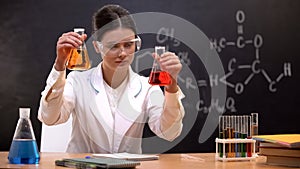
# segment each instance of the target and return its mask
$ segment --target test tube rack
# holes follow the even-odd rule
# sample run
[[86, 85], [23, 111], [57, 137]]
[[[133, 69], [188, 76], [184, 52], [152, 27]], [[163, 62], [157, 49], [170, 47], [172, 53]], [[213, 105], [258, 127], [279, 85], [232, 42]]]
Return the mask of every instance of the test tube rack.
[[255, 146], [256, 141], [252, 139], [254, 128], [256, 124], [253, 120], [252, 116], [248, 115], [224, 115], [219, 117], [219, 138], [216, 139], [216, 160], [228, 161], [247, 160], [253, 160], [256, 156], [255, 152], [256, 144]]
[[[252, 160], [256, 158], [257, 156], [257, 154], [255, 152], [255, 144], [256, 140], [252, 139], [222, 139], [216, 138], [215, 143], [216, 141], [216, 154], [215, 156], [216, 160], [223, 161], [235, 161], [248, 160]], [[245, 154], [243, 155], [239, 152], [235, 150], [236, 151], [228, 151], [229, 148], [230, 150], [230, 146], [239, 146], [243, 144], [248, 145], [250, 144], [251, 150], [251, 151], [244, 152]], [[218, 146], [221, 144], [222, 146]]]

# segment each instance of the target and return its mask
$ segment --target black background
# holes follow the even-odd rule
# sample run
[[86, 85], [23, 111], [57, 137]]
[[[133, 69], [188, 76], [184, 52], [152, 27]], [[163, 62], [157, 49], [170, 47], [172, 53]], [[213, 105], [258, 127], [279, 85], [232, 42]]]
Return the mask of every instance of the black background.
[[[298, 96], [299, 92], [298, 86], [300, 61], [299, 57], [300, 25], [299, 21], [300, 11], [300, 1], [296, 0], [243, 0], [199, 0], [189, 1], [171, 0], [157, 1], [135, 0], [126, 1], [122, 0], [112, 1], [128, 9], [131, 13], [146, 12], [164, 12], [178, 16], [194, 24], [205, 33], [207, 37], [218, 39], [225, 36], [229, 41], [237, 38], [237, 25], [235, 17], [238, 10], [245, 12], [246, 18], [243, 24], [245, 37], [254, 37], [257, 33], [263, 36], [263, 45], [260, 49], [260, 68], [264, 69], [272, 80], [276, 79], [283, 70], [284, 63], [291, 63], [292, 76], [282, 78], [276, 85], [277, 92], [272, 92], [268, 90], [269, 83], [262, 74], [255, 75], [242, 94], [236, 94], [232, 88], [228, 87], [227, 95], [234, 98], [236, 111], [226, 110], [225, 114], [249, 114], [253, 112], [259, 112], [259, 132], [263, 134], [284, 133], [300, 133], [298, 108], [300, 104]], [[86, 28], [87, 35], [91, 35], [91, 17], [94, 12], [105, 4], [113, 2], [105, 0], [100, 1], [92, 0], [87, 1], [81, 0], [52, 0], [40, 1], [28, 0], [24, 1], [2, 0], [0, 8], [0, 112], [0, 151], [8, 151], [11, 143], [18, 118], [18, 107], [31, 107], [31, 119], [38, 144], [40, 144], [41, 124], [37, 119], [37, 113], [41, 91], [43, 90], [47, 76], [51, 69], [55, 58], [55, 48], [58, 37], [64, 32], [70, 31], [76, 26], [82, 26]], [[217, 131], [203, 144], [198, 143], [198, 138], [207, 114], [199, 110], [196, 123], [186, 138], [169, 152], [214, 152], [214, 140], [217, 136]], [[249, 63], [254, 56], [254, 49], [250, 47], [240, 49], [229, 47], [222, 50], [219, 54], [224, 65], [226, 74], [228, 61], [233, 57], [237, 59], [239, 64]], [[198, 81], [209, 76], [197, 68], [202, 64], [193, 62], [190, 66]], [[230, 81], [234, 83], [245, 80], [249, 72], [235, 72]], [[208, 97], [204, 96], [206, 100], [206, 106], [209, 107]], [[190, 54], [192, 60], [193, 54]]]

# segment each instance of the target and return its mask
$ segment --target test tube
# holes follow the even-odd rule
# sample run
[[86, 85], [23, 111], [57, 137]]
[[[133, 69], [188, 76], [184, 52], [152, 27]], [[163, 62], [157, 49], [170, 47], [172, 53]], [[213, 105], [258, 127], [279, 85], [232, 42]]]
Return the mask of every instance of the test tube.
[[[258, 135], [258, 113], [251, 113], [252, 120], [251, 123], [251, 136]], [[259, 146], [259, 142], [256, 142], [255, 145], [255, 152], [258, 152], [259, 151], [258, 144]]]
[[[224, 134], [225, 138], [225, 139], [229, 139], [229, 123], [230, 119], [229, 121], [229, 116], [225, 115], [227, 116], [224, 116], [224, 130], [225, 136]], [[229, 153], [228, 155], [229, 151], [229, 145], [227, 142], [225, 145], [225, 156], [228, 157]]]
[[244, 116], [246, 125], [246, 132], [245, 130], [246, 134], [246, 138], [249, 138], [250, 136], [251, 129], [250, 126], [251, 120], [251, 116], [247, 115]]
[[[237, 116], [237, 121], [238, 133], [238, 137], [240, 140], [241, 136], [242, 129], [241, 120], [241, 116]], [[238, 151], [237, 156], [240, 157], [241, 157], [241, 143], [238, 143]]]
[[[231, 138], [231, 131], [230, 127], [231, 123], [229, 122], [231, 121], [230, 116], [226, 116], [226, 138], [229, 139]], [[229, 143], [227, 144], [226, 145], [226, 150], [227, 148], [226, 153], [227, 153], [227, 157], [231, 157], [232, 153], [231, 155], [231, 144]]]
[[251, 113], [252, 120], [251, 123], [251, 136], [258, 135], [258, 113]]
[[[220, 139], [224, 139], [224, 134], [223, 130], [224, 132], [223, 126], [224, 128], [223, 124], [224, 126], [224, 116], [219, 116], [219, 137]], [[218, 143], [218, 147], [219, 151], [218, 152], [220, 157], [223, 157], [223, 143]]]
[[[235, 119], [234, 117], [236, 116], [232, 115], [230, 117], [231, 122], [230, 120], [230, 123], [231, 137], [229, 138], [234, 139], [235, 137]], [[235, 143], [231, 143], [231, 157], [236, 157], [235, 148]]]
[[[245, 116], [246, 120], [246, 128], [247, 138], [250, 139], [251, 139], [251, 125], [250, 127], [251, 121], [251, 116], [247, 115]], [[252, 143], [247, 143], [247, 157], [252, 157]]]
[[[247, 134], [246, 130], [247, 126], [246, 125], [246, 117], [245, 115], [241, 117], [241, 126], [242, 124], [241, 129], [242, 129], [241, 132], [241, 138], [245, 139], [246, 137], [247, 139]], [[246, 157], [246, 143], [241, 143], [241, 155], [242, 157]]]
[[[233, 127], [232, 120], [232, 116], [227, 116], [225, 117], [226, 119], [226, 139], [232, 139], [234, 138], [233, 133]], [[226, 145], [225, 143], [226, 155], [228, 157], [234, 157], [234, 151], [233, 147], [234, 149], [233, 143], [227, 143]]]
[[[240, 138], [239, 133], [239, 120], [238, 116], [234, 116], [234, 126], [235, 124], [234, 129], [235, 127], [234, 132], [235, 130], [234, 135], [235, 139], [236, 139]], [[235, 155], [236, 157], [240, 157], [239, 143], [235, 143]]]
[[[227, 116], [223, 116], [222, 128], [223, 132], [223, 139], [227, 139], [226, 126], [227, 128], [226, 124]], [[222, 149], [223, 155], [222, 153], [223, 156], [221, 157], [226, 157], [227, 155], [227, 148], [226, 144], [222, 144]]]

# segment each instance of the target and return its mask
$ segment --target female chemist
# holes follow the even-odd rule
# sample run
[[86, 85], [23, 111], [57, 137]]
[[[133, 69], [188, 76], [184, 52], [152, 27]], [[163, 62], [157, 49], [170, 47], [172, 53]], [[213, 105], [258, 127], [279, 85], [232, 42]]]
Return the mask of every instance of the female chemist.
[[83, 42], [82, 40], [87, 38], [86, 34], [81, 36], [74, 32], [64, 33], [58, 40], [56, 48], [57, 56], [53, 67], [48, 77], [45, 89], [42, 93], [38, 115], [39, 120], [47, 125], [54, 125], [66, 122], [71, 114], [73, 118], [71, 137], [68, 145], [67, 152], [74, 153], [115, 153], [119, 152], [138, 153], [142, 153], [141, 147], [143, 130], [145, 123], [148, 123], [151, 130], [159, 137], [171, 141], [180, 135], [182, 128], [182, 120], [184, 116], [184, 109], [182, 105], [181, 100], [184, 96], [177, 84], [177, 77], [182, 67], [179, 59], [174, 53], [168, 52], [164, 53], [161, 58], [157, 60], [163, 69], [171, 75], [172, 82], [164, 88], [164, 93], [158, 85], [150, 85], [147, 78], [139, 75], [132, 70], [130, 65], [134, 58], [134, 53], [140, 40], [136, 34], [136, 28], [135, 23], [127, 10], [117, 5], [106, 5], [97, 11], [93, 17], [93, 28], [95, 32], [96, 38], [93, 42], [95, 49], [102, 57], [102, 62], [96, 67], [86, 71], [71, 71], [66, 78], [66, 65], [70, 50], [79, 47]]

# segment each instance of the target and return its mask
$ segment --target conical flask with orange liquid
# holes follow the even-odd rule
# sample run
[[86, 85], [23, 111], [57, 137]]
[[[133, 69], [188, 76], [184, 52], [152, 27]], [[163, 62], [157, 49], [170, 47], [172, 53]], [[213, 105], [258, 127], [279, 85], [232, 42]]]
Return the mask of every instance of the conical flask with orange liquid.
[[[83, 43], [82, 44], [79, 48], [75, 49], [72, 49], [70, 52], [69, 58], [67, 64], [67, 68], [70, 70], [88, 70], [91, 66], [86, 45], [83, 39], [82, 38]], [[83, 28], [74, 28], [74, 32], [78, 33], [79, 35], [83, 35], [85, 31], [85, 29]]]

